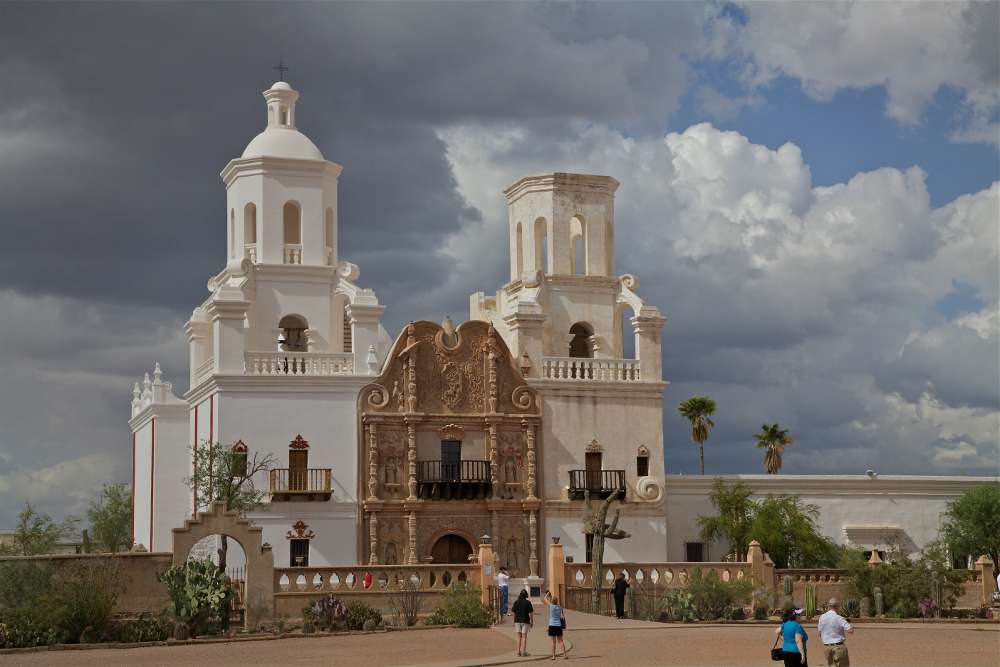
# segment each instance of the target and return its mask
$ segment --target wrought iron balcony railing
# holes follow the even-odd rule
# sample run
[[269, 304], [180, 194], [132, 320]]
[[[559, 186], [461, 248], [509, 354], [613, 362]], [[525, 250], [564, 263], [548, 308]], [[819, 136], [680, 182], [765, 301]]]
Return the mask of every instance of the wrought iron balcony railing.
[[625, 492], [625, 470], [570, 470], [569, 498], [574, 500], [584, 498], [585, 491], [589, 491], [591, 499], [605, 499], [616, 492]]
[[417, 461], [418, 496], [422, 498], [440, 500], [483, 498], [491, 494], [490, 462], [486, 460], [463, 460], [454, 462], [437, 460]]
[[328, 468], [278, 468], [269, 471], [269, 488], [272, 501], [279, 500], [328, 500], [332, 494], [332, 470]]

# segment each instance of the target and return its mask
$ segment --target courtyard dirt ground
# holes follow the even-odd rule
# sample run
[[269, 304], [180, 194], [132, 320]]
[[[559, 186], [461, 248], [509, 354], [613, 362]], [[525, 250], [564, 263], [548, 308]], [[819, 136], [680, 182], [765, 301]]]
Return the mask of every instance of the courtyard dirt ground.
[[[1, 665], [74, 665], [100, 667], [123, 665], [346, 665], [364, 667], [384, 667], [392, 665], [416, 665], [444, 667], [525, 662], [548, 657], [543, 608], [536, 615], [537, 626], [531, 637], [530, 658], [516, 658], [511, 619], [494, 630], [437, 629], [394, 633], [162, 647], [31, 653], [0, 656]], [[567, 612], [570, 659], [561, 664], [614, 666], [765, 667], [776, 664], [768, 659], [774, 628], [769, 626], [671, 625], [626, 621]], [[1000, 624], [860, 624], [849, 642], [852, 665], [863, 667], [1000, 667]], [[810, 666], [821, 667], [825, 664], [818, 650], [810, 656]], [[810, 648], [818, 645], [812, 622]]]

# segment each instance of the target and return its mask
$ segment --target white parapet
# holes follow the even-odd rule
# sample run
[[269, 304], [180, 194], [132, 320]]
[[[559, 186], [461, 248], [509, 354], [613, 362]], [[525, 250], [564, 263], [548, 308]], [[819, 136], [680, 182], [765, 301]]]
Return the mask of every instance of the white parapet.
[[567, 357], [543, 357], [542, 366], [542, 378], [549, 379], [571, 381], [604, 382], [638, 382], [642, 380], [640, 363], [639, 359], [602, 359]]
[[267, 375], [271, 376], [296, 375], [326, 376], [354, 374], [354, 355], [349, 353], [289, 352], [281, 351], [265, 351], [261, 352], [245, 352], [245, 375]]

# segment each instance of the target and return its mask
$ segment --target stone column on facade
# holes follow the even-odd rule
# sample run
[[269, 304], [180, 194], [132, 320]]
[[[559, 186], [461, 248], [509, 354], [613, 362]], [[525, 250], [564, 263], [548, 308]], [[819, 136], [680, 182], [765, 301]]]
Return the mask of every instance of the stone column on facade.
[[504, 542], [501, 538], [500, 532], [499, 513], [497, 510], [491, 510], [491, 529], [494, 541], [497, 547], [499, 553], [503, 553]]
[[205, 363], [211, 354], [211, 350], [205, 350], [205, 340], [208, 338], [210, 326], [208, 322], [192, 319], [186, 323], [185, 329], [189, 342], [189, 376], [190, 374], [189, 386], [194, 387], [197, 383], [197, 372], [202, 363]]
[[489, 604], [489, 589], [495, 577], [495, 556], [492, 545], [488, 536], [482, 536], [486, 539], [481, 539], [478, 550], [478, 561], [480, 568], [480, 587], [483, 604]]
[[495, 339], [495, 330], [491, 323], [488, 332], [488, 340], [487, 344], [488, 354], [488, 373], [487, 396], [488, 411], [492, 414], [496, 414], [498, 403], [497, 353], [497, 347]]
[[417, 394], [416, 351], [415, 347], [417, 342], [415, 334], [415, 327], [412, 322], [407, 326], [406, 379], [406, 389], [405, 393], [406, 405], [406, 410], [411, 413], [416, 412], [417, 404]]
[[[490, 477], [492, 492], [492, 499], [499, 499], [499, 478], [498, 474], [499, 470], [498, 457], [497, 426], [495, 422], [491, 422], [488, 426], [489, 463], [490, 469]], [[496, 536], [495, 530], [493, 535]]]
[[536, 499], [536, 462], [535, 439], [535, 429], [534, 424], [526, 420], [522, 420], [522, 426], [524, 430], [526, 445], [527, 459], [526, 482], [526, 495], [527, 499], [532, 500]]
[[417, 519], [415, 511], [410, 511], [408, 518], [408, 534], [407, 557], [406, 561], [408, 565], [413, 565], [418, 564], [417, 551]]
[[408, 471], [408, 496], [407, 500], [413, 501], [417, 500], [417, 456], [416, 433], [416, 428], [414, 424], [407, 422], [407, 449]]
[[975, 569], [980, 573], [981, 589], [981, 604], [988, 607], [992, 602], [992, 597], [993, 593], [996, 589], [995, 572], [995, 565], [988, 555], [981, 555], [977, 560], [975, 564]]
[[375, 423], [365, 424], [368, 441], [368, 481], [367, 485], [368, 489], [368, 500], [378, 500], [378, 453], [377, 426]]
[[368, 352], [370, 345], [378, 345], [379, 327], [379, 319], [385, 307], [376, 303], [348, 303], [345, 312], [351, 322], [352, 330], [352, 341], [353, 369], [356, 374], [363, 374], [368, 372]]
[[529, 536], [529, 576], [538, 578], [537, 534], [537, 510], [531, 510], [528, 514]]
[[543, 357], [543, 327], [547, 316], [537, 304], [531, 311], [522, 309], [503, 318], [513, 337], [512, 355], [520, 359], [526, 353], [530, 361], [529, 373], [530, 377], [543, 377], [542, 363]]
[[655, 307], [643, 306], [638, 314], [631, 319], [636, 339], [636, 357], [640, 363], [640, 376], [643, 381], [662, 381], [661, 356], [661, 332], [665, 319]]
[[369, 561], [368, 561], [370, 565], [378, 565], [378, 522], [377, 513], [373, 511], [370, 512], [369, 525], [369, 546], [370, 550]]

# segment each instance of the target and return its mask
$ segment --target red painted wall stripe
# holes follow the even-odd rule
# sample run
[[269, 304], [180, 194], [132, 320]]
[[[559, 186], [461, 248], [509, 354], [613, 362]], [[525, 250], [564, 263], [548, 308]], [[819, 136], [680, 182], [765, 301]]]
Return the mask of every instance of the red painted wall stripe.
[[136, 435], [133, 431], [131, 439], [131, 458], [132, 462], [131, 475], [131, 517], [130, 521], [131, 525], [131, 539], [134, 544], [135, 538], [135, 453]]
[[149, 552], [154, 551], [153, 544], [153, 512], [154, 494], [155, 472], [155, 452], [156, 422], [155, 417], [152, 420], [150, 462], [150, 525]]
[[[198, 442], [198, 415], [199, 405], [195, 405], [194, 412], [194, 436], [192, 466], [192, 478], [195, 473], [194, 464], [194, 458], [197, 454]], [[193, 489], [193, 495], [192, 516], [197, 510], [197, 505], [198, 501], [197, 494], [197, 489], [195, 485], [192, 485]]]
[[214, 434], [214, 394], [210, 398], [210, 422], [209, 437], [208, 439], [211, 444], [215, 441]]

